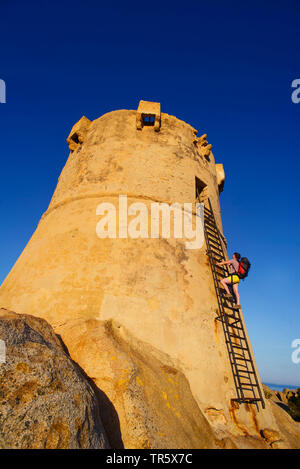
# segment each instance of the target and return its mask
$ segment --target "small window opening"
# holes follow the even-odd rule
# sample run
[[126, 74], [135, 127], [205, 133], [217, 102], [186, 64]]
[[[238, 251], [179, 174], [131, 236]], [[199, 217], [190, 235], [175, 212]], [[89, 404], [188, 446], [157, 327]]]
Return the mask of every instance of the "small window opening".
[[79, 144], [80, 143], [79, 138], [77, 133], [74, 133], [71, 138], [76, 144]]
[[206, 191], [207, 185], [203, 182], [199, 179], [200, 178], [195, 177], [195, 197], [197, 202], [205, 203], [205, 202], [207, 198], [207, 189]]
[[154, 126], [155, 120], [155, 115], [151, 114], [142, 114], [143, 121], [143, 125], [146, 126]]

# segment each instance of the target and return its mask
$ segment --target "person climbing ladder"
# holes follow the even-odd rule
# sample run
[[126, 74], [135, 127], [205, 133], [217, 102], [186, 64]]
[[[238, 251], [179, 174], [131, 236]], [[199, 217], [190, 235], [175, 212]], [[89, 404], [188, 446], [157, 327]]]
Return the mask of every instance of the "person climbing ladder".
[[232, 295], [229, 290], [228, 285], [231, 284], [233, 289], [234, 294], [236, 298], [236, 302], [235, 306], [240, 309], [240, 298], [238, 290], [238, 287], [240, 280], [238, 273], [240, 264], [240, 258], [241, 258], [240, 254], [235, 252], [231, 260], [220, 262], [216, 264], [220, 266], [224, 265], [228, 265], [230, 276], [223, 278], [220, 282], [222, 287], [225, 289], [226, 293], [224, 296], [228, 299], [232, 299]]

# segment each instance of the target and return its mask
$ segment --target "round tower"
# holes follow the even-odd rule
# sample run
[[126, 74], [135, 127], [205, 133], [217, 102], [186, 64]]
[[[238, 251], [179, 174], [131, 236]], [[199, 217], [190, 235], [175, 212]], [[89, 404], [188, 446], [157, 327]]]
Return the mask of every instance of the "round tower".
[[[119, 110], [108, 113], [93, 121], [83, 117], [73, 128], [68, 138], [70, 155], [61, 174], [49, 207], [42, 217], [34, 234], [0, 289], [0, 305], [13, 311], [43, 317], [60, 333], [68, 348], [72, 348], [72, 336], [67, 329], [88, 321], [104, 321], [112, 319], [125, 327], [137, 339], [166, 354], [187, 377], [194, 397], [208, 419], [220, 426], [225, 419], [230, 420], [229, 400], [236, 394], [221, 326], [216, 319], [218, 306], [205, 243], [191, 237], [196, 231], [198, 213], [195, 204], [197, 200], [205, 203], [210, 199], [218, 227], [222, 234], [219, 197], [224, 185], [224, 166], [216, 164], [205, 134], [198, 138], [196, 130], [178, 118], [161, 112], [159, 103], [141, 101], [137, 110]], [[170, 213], [170, 230], [163, 233], [162, 210], [175, 207]], [[84, 369], [84, 356], [76, 358]], [[175, 222], [176, 209], [179, 214]]]

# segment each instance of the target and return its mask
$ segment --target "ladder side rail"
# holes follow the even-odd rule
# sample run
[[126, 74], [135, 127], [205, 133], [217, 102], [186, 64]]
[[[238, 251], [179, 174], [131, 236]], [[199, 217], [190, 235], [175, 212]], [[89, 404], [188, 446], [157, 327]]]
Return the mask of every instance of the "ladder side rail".
[[[263, 408], [265, 408], [265, 405], [261, 389], [256, 371], [253, 359], [250, 349], [246, 334], [245, 333], [244, 329], [243, 328], [244, 337], [243, 341], [245, 341], [251, 366], [251, 370], [249, 370], [247, 365], [247, 370], [250, 376], [250, 374], [252, 374], [254, 378], [254, 385], [253, 390], [255, 386], [257, 388], [260, 399], [261, 399]], [[239, 319], [241, 324], [243, 324], [242, 321], [241, 316], [239, 310], [238, 313]], [[252, 379], [251, 382], [252, 384]]]

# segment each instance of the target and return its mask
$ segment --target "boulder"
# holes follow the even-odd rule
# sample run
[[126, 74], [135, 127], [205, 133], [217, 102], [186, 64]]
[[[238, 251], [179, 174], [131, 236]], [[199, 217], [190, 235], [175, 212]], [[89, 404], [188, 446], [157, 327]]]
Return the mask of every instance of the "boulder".
[[109, 447], [100, 416], [98, 403], [94, 391], [81, 371], [68, 355], [61, 340], [55, 334], [52, 328], [45, 320], [28, 315], [20, 315], [0, 308], [0, 338], [5, 344], [5, 356], [0, 364], [0, 448], [11, 449], [48, 449], [105, 448]]
[[192, 393], [186, 377], [168, 355], [139, 340], [117, 321], [96, 321], [91, 319], [87, 321], [77, 321], [63, 325], [60, 329], [60, 334], [70, 345], [69, 351], [74, 360], [85, 370], [100, 391], [98, 396], [102, 413], [102, 420], [112, 448], [141, 449], [198, 449], [213, 448], [224, 443], [217, 441], [206, 418], [200, 409]]

